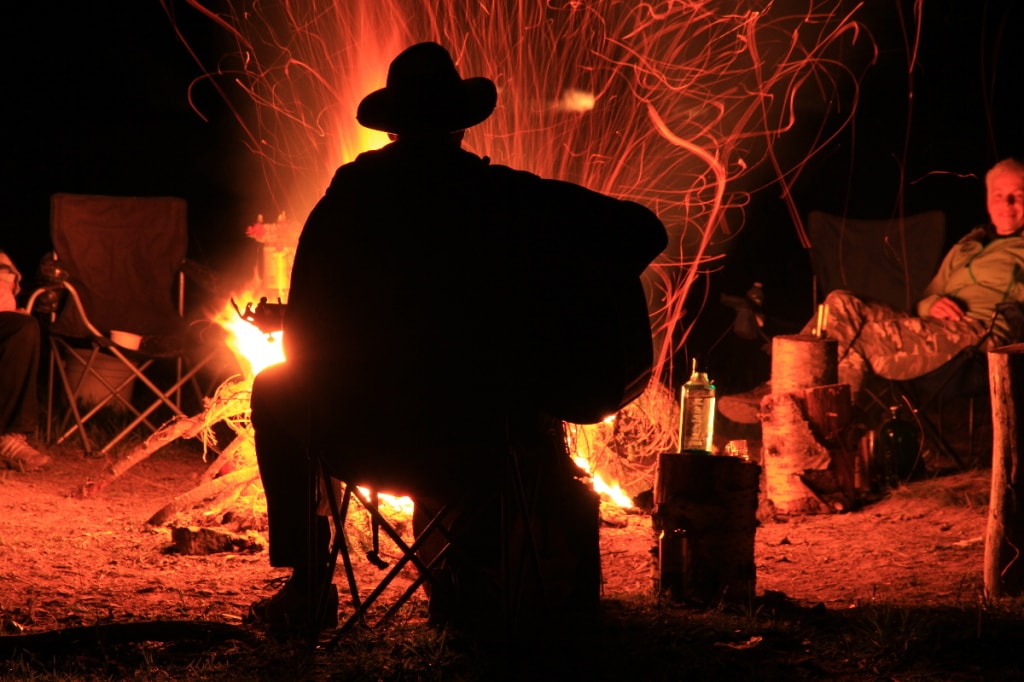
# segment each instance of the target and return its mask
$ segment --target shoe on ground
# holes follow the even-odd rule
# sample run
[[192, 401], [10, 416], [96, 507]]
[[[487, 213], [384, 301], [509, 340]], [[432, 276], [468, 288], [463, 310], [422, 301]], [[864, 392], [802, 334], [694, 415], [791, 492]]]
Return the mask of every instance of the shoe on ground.
[[716, 402], [718, 412], [731, 421], [742, 424], [759, 424], [759, 418], [761, 401], [770, 391], [770, 385], [765, 383], [747, 392], [719, 397]]
[[[316, 609], [309, 601], [310, 597], [308, 587], [290, 580], [274, 595], [251, 604], [245, 622], [265, 626], [270, 632], [278, 634], [300, 634], [311, 631], [310, 626]], [[321, 614], [317, 629], [321, 631], [337, 627], [339, 603], [337, 587], [332, 583], [328, 588], [320, 608]]]
[[49, 464], [51, 460], [50, 456], [43, 454], [29, 444], [25, 434], [17, 433], [0, 434], [0, 467], [26, 472], [38, 471]]

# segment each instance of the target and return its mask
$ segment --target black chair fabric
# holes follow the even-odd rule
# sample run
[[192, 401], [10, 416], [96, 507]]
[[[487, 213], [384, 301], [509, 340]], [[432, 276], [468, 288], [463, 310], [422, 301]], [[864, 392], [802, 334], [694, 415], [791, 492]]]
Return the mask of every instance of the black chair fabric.
[[[51, 197], [51, 237], [61, 267], [70, 274], [70, 281], [78, 290], [90, 322], [103, 333], [119, 329], [146, 337], [173, 335], [180, 332], [183, 323], [176, 299], [178, 276], [187, 254], [188, 241], [186, 201], [176, 197], [119, 197], [60, 193]], [[92, 336], [75, 314], [73, 307], [67, 307], [54, 323], [53, 331], [66, 336], [87, 337]]]
[[811, 211], [808, 216], [808, 230], [811, 242], [810, 253], [819, 301], [829, 292], [838, 289], [849, 290], [860, 296], [874, 299], [888, 304], [899, 310], [910, 311], [921, 293], [934, 275], [945, 249], [945, 217], [942, 211], [934, 210], [907, 216], [899, 216], [888, 219], [859, 219], [837, 216], [819, 211]]
[[[47, 439], [53, 441], [54, 428], [62, 434], [55, 439], [59, 444], [77, 432], [87, 452], [106, 452], [140, 426], [154, 432], [160, 425], [150, 420], [164, 407], [171, 416], [183, 417], [181, 394], [187, 384], [201, 394], [194, 377], [215, 356], [215, 350], [200, 348], [184, 317], [184, 274], [188, 244], [187, 203], [178, 197], [131, 197], [58, 193], [51, 197], [51, 233], [56, 263], [64, 277], [49, 286], [64, 290], [66, 295], [48, 327], [51, 378], [47, 401]], [[86, 424], [107, 406], [135, 415], [133, 420], [115, 430], [103, 429], [96, 442], [86, 431]], [[120, 346], [111, 338], [114, 331], [138, 337], [138, 347]], [[144, 405], [133, 405], [133, 389], [148, 390]], [[67, 409], [60, 411], [54, 391], [62, 387]], [[155, 380], [149, 373], [166, 365], [165, 377]]]

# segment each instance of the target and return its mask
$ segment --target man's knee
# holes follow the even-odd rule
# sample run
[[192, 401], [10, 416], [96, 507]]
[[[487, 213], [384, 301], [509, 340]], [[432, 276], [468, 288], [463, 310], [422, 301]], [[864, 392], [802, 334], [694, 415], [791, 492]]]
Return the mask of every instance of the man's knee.
[[836, 309], [847, 309], [865, 303], [860, 297], [851, 291], [843, 289], [836, 289], [827, 294], [823, 303], [829, 307], [830, 311]]
[[259, 430], [266, 427], [271, 427], [278, 422], [287, 421], [289, 408], [294, 409], [294, 400], [291, 377], [284, 363], [268, 367], [254, 377], [250, 403], [251, 418], [254, 429]]

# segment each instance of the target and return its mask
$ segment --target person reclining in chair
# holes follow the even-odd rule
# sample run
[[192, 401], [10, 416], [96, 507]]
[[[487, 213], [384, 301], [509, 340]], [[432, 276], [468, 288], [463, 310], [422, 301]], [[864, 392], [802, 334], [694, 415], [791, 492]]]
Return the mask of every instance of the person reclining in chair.
[[[547, 413], [532, 390], [553, 378], [532, 376], [546, 348], [528, 348], [548, 331], [537, 326], [538, 308], [570, 289], [569, 263], [580, 257], [602, 276], [617, 273], [636, 282], [649, 350], [650, 328], [638, 276], [666, 245], [668, 236], [660, 220], [647, 207], [495, 164], [460, 148], [466, 129], [485, 120], [496, 106], [497, 88], [487, 77], [461, 79], [449, 53], [437, 43], [419, 43], [402, 52], [390, 65], [386, 87], [364, 97], [356, 118], [365, 127], [389, 133], [393, 142], [340, 167], [325, 194], [306, 220], [296, 251], [284, 321], [285, 363], [266, 369], [255, 378], [251, 406], [259, 468], [266, 493], [272, 566], [294, 568], [281, 592], [252, 606], [252, 616], [273, 628], [307, 628], [309, 583], [322, 580], [328, 551], [326, 518], [317, 516], [315, 547], [308, 547], [306, 446], [310, 444], [349, 480], [382, 482], [416, 497], [458, 496], [474, 491], [495, 498], [502, 452], [511, 446], [531, 455], [518, 463], [552, 480], [575, 480], [559, 414]], [[337, 594], [332, 587], [327, 617], [313, 627], [330, 627], [337, 617]], [[484, 528], [476, 537], [487, 545], [497, 534]], [[552, 276], [541, 285], [531, 278], [544, 271]], [[601, 333], [616, 334], [615, 325], [607, 325]]]
[[[828, 311], [825, 335], [838, 341], [838, 381], [849, 385], [855, 405], [868, 374], [894, 380], [912, 380], [942, 367], [964, 349], [981, 344], [983, 350], [1010, 342], [1006, 321], [995, 315], [998, 305], [1024, 300], [1024, 162], [1009, 157], [996, 163], [986, 174], [986, 204], [990, 222], [971, 230], [947, 253], [916, 306], [916, 315], [900, 312], [878, 302], [863, 299], [846, 290], [828, 292], [824, 302]], [[756, 423], [759, 402], [767, 387], [742, 396], [725, 396], [719, 400], [720, 412], [733, 421]], [[817, 321], [812, 319], [800, 333], [811, 334]]]

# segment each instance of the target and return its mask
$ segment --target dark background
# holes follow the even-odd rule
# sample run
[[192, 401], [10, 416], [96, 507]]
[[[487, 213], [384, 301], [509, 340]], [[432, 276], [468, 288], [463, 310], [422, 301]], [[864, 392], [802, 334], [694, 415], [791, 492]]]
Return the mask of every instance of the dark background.
[[[205, 121], [189, 103], [189, 84], [203, 74], [187, 52], [158, 0], [98, 0], [21, 3], [8, 7], [3, 27], [5, 144], [0, 242], [29, 277], [48, 248], [49, 196], [56, 192], [183, 196], [189, 203], [192, 257], [218, 270], [243, 269], [251, 247], [243, 232], [259, 213], [272, 213], [275, 208], [261, 205], [256, 158], [244, 147], [237, 125], [207, 87], [197, 89]], [[1024, 4], [1016, 0], [933, 0], [925, 1], [915, 68], [907, 66], [916, 23], [911, 0], [875, 0], [857, 15], [880, 49], [866, 73], [854, 124], [812, 160], [793, 189], [800, 216], [815, 208], [857, 217], [882, 217], [936, 207], [946, 211], [950, 243], [985, 218], [982, 173], [998, 159], [1020, 153], [1024, 131], [1017, 102], [1023, 87], [1020, 37], [1024, 28]], [[723, 342], [733, 313], [716, 301], [721, 291], [742, 294], [753, 281], [764, 282], [772, 317], [798, 326], [813, 309], [808, 262], [776, 186], [755, 194], [744, 226], [722, 267], [704, 280], [695, 296], [707, 300], [687, 349], [717, 359], [736, 352]], [[179, 17], [192, 43], [214, 55], [219, 49], [214, 28], [185, 11]]]
[[[62, 0], [57, 2], [20, 3], [8, 9], [3, 31], [7, 129], [2, 192], [5, 216], [0, 240], [27, 277], [49, 247], [49, 197], [56, 192], [126, 195], [173, 195], [188, 199], [192, 257], [218, 268], [237, 245], [244, 245], [244, 228], [256, 219], [258, 189], [249, 185], [258, 164], [241, 142], [241, 135], [229, 112], [208, 88], [189, 88], [202, 73], [179, 39], [159, 0], [94, 0], [83, 2]], [[211, 55], [218, 49], [215, 40], [221, 39], [209, 23], [186, 11], [188, 37]], [[203, 98], [191, 105], [190, 96]]]
[[[1008, 0], [932, 0], [924, 1], [916, 59], [910, 67], [915, 24], [914, 1], [882, 0], [866, 3], [856, 16], [877, 46], [877, 54], [865, 67], [853, 123], [810, 161], [791, 189], [801, 221], [814, 209], [855, 218], [887, 218], [940, 208], [946, 215], [946, 248], [977, 225], [986, 222], [984, 172], [1000, 158], [1024, 155], [1024, 122], [1021, 117], [1024, 88], [1024, 54], [1020, 42], [1024, 27], [1024, 3]], [[764, 285], [768, 334], [795, 333], [814, 315], [816, 303], [810, 261], [777, 186], [769, 186], [753, 197], [742, 229], [721, 268], [699, 283], [691, 294], [692, 308], [700, 308], [699, 319], [675, 365], [675, 384], [685, 381], [691, 356], [701, 356], [722, 394], [748, 389], [770, 378], [770, 360], [763, 340], [742, 341], [729, 331], [736, 313], [718, 301], [722, 293], [742, 296], [755, 281]], [[826, 116], [811, 112], [828, 129], [848, 114], [842, 108]]]

